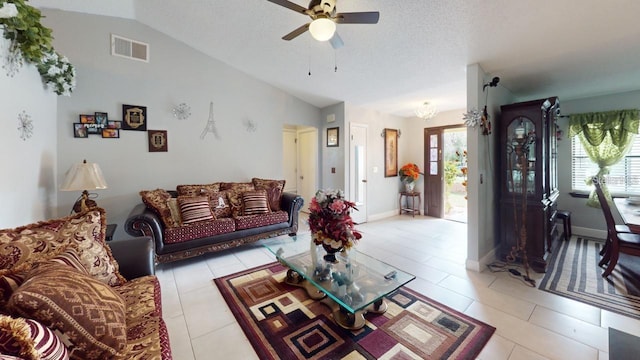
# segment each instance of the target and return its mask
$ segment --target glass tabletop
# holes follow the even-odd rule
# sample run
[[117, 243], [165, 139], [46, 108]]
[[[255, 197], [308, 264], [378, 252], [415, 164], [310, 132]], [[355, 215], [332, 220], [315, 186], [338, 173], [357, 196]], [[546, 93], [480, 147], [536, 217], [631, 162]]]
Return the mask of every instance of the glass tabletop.
[[378, 301], [384, 297], [415, 278], [414, 275], [404, 272], [392, 266], [363, 253], [354, 248], [345, 253], [343, 252], [336, 254], [337, 263], [326, 262], [323, 257], [326, 253], [321, 246], [312, 245], [310, 234], [306, 233], [290, 237], [281, 237], [263, 240], [262, 244], [272, 252], [281, 263], [299, 274], [342, 307], [352, 313], [359, 311]]

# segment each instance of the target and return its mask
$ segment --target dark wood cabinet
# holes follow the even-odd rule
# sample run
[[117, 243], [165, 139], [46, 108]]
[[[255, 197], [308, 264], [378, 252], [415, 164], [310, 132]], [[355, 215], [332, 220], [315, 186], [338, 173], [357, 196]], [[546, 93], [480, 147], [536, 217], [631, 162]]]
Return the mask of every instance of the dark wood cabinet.
[[[498, 231], [501, 241], [500, 254], [503, 260], [512, 261], [523, 261], [526, 255], [529, 265], [535, 272], [545, 272], [547, 267], [547, 259], [558, 236], [555, 219], [556, 215], [558, 194], [557, 181], [557, 155], [556, 120], [559, 113], [559, 100], [555, 97], [501, 106], [498, 149], [499, 208], [497, 214], [499, 221]], [[524, 238], [526, 242], [525, 247], [518, 247]]]

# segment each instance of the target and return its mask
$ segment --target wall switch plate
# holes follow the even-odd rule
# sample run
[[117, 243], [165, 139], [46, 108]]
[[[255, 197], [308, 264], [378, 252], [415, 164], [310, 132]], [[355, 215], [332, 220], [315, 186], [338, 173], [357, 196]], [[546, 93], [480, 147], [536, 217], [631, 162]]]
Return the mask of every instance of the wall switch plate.
[[372, 172], [375, 173], [379, 172], [378, 171], [378, 167], [376, 166], [375, 166], [372, 168]]

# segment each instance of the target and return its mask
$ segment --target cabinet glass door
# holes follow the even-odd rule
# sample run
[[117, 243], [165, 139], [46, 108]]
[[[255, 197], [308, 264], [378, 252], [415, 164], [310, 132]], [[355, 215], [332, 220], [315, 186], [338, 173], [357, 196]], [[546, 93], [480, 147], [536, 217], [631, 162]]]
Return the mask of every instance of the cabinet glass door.
[[536, 131], [534, 122], [526, 117], [518, 117], [510, 123], [507, 129], [506, 158], [506, 184], [508, 193], [517, 193], [522, 194], [524, 190], [528, 195], [535, 194], [535, 179], [536, 173], [535, 169], [536, 161]]

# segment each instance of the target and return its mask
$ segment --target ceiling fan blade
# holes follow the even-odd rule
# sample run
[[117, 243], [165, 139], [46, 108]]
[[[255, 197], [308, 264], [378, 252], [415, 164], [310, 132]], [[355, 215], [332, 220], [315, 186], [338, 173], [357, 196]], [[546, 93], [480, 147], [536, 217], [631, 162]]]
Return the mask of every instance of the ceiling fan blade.
[[337, 32], [335, 32], [333, 36], [329, 41], [334, 49], [338, 49], [344, 46], [344, 42], [343, 41]]
[[378, 23], [379, 17], [379, 12], [356, 12], [352, 13], [340, 13], [336, 14], [335, 19], [336, 22], [342, 24], [374, 24]]
[[293, 39], [307, 31], [309, 28], [310, 23], [308, 23], [303, 25], [289, 33], [282, 37], [283, 40], [287, 40], [288, 41]]
[[279, 5], [285, 7], [294, 11], [302, 14], [307, 15], [307, 11], [308, 9], [296, 4], [286, 0], [266, 0], [268, 1]]

